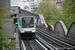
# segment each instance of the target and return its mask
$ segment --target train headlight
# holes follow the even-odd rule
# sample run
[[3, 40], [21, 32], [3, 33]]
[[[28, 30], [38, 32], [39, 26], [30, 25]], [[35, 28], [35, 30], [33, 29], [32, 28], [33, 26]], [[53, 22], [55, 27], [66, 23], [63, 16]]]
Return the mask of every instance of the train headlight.
[[24, 30], [21, 30], [22, 33], [24, 33]]

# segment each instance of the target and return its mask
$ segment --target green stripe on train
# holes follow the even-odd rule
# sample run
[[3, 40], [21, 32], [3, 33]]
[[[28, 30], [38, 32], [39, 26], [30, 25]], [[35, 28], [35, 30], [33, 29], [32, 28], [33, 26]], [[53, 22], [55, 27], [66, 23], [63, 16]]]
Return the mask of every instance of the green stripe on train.
[[35, 24], [35, 18], [34, 20], [34, 26]]
[[18, 22], [21, 27], [21, 19], [18, 19]]

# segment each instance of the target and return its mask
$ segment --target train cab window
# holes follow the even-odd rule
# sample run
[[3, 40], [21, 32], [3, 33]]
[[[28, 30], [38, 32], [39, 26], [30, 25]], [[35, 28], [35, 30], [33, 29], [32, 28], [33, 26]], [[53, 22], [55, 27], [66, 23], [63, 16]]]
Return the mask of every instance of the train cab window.
[[33, 28], [34, 26], [34, 18], [32, 17], [24, 17], [26, 18], [22, 18], [22, 28]]

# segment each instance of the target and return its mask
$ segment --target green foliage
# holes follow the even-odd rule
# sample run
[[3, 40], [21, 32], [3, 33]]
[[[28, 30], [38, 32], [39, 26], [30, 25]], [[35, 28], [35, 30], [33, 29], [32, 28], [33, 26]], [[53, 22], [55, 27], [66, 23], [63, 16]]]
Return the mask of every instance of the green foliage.
[[0, 45], [0, 50], [3, 50], [3, 42], [2, 38], [3, 34], [2, 35], [2, 30], [0, 28], [0, 43], [1, 47]]
[[75, 2], [74, 4], [75, 1], [73, 0], [67, 0], [69, 1], [66, 0], [65, 1], [62, 6], [63, 8], [62, 7], [62, 12], [61, 12], [56, 16], [52, 16], [52, 19], [50, 20], [50, 24], [55, 25], [55, 24], [58, 20], [62, 20], [65, 24], [68, 30], [69, 28], [71, 24], [71, 23], [75, 21]]
[[47, 1], [43, 1], [40, 3], [39, 4], [37, 11], [38, 15], [39, 14], [43, 13], [43, 15], [47, 24], [51, 24], [53, 21], [52, 20], [53, 16], [57, 16], [59, 12], [56, 6], [57, 5], [55, 5], [49, 2], [52, 0], [45, 0]]
[[63, 11], [66, 16], [66, 13], [68, 17], [69, 16], [75, 14], [75, 0], [67, 0], [69, 1], [65, 0], [65, 2], [63, 4]]
[[2, 2], [0, 2], [0, 18], [9, 18], [10, 17], [10, 13], [8, 11], [8, 7], [2, 4]]
[[[75, 21], [75, 0], [65, 0], [65, 2], [62, 5], [61, 7], [59, 10], [57, 8], [56, 5], [54, 5], [50, 3], [50, 0], [48, 1], [48, 0], [45, 0], [39, 4], [38, 9], [37, 9], [37, 12], [39, 14], [43, 13], [43, 15], [47, 24], [49, 24], [49, 25], [51, 24], [51, 25], [54, 25], [54, 27], [57, 21], [59, 20], [62, 20], [65, 24], [66, 25], [67, 29], [69, 28], [72, 22], [74, 22]], [[61, 10], [60, 9], [61, 9]], [[60, 10], [60, 11], [59, 10]]]
[[14, 40], [10, 40], [6, 37], [8, 36], [3, 35], [2, 30], [2, 19], [1, 18], [6, 18], [10, 17], [10, 15], [8, 11], [8, 7], [5, 6], [0, 2], [0, 50], [3, 50], [3, 46], [4, 47], [8, 50], [8, 49], [11, 50], [10, 47], [14, 47], [16, 42], [15, 40], [13, 41]]
[[1, 19], [0, 19], [0, 29], [2, 29], [2, 25], [1, 27], [2, 23], [1, 21], [3, 20]]
[[69, 28], [73, 21], [74, 23], [75, 19], [75, 15], [67, 17], [63, 15], [65, 14], [61, 13], [60, 13], [56, 16], [52, 16], [52, 19], [49, 20], [51, 21], [47, 24], [50, 24], [54, 26], [55, 26], [55, 25], [58, 20], [62, 20], [65, 24], [68, 30]]
[[10, 46], [11, 47], [15, 47], [16, 45], [15, 46], [16, 41], [14, 40], [9, 40], [6, 36], [2, 36], [4, 37], [3, 40], [3, 46], [7, 49], [11, 50]]
[[75, 19], [75, 0], [67, 0], [69, 1], [65, 0], [62, 6], [63, 8], [62, 9], [64, 17], [66, 21], [64, 21], [68, 29], [69, 27], [73, 21], [75, 21], [74, 17]]

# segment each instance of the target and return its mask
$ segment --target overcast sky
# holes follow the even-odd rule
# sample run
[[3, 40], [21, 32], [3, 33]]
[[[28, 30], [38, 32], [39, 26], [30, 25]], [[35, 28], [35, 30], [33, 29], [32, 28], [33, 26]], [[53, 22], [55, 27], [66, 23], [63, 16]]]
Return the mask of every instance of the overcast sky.
[[23, 2], [23, 0], [10, 0], [11, 4], [11, 6], [18, 6], [19, 4], [19, 2]]

